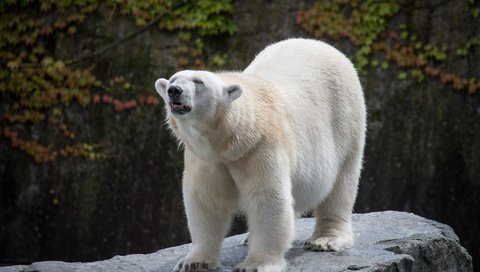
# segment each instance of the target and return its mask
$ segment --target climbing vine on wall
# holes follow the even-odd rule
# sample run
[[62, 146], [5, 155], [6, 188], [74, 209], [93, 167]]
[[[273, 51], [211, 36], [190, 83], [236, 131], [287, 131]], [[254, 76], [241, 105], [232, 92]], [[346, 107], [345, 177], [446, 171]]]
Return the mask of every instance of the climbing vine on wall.
[[166, 30], [178, 32], [179, 39], [181, 43], [176, 50], [177, 68], [189, 68], [204, 69], [208, 67], [220, 67], [224, 62], [226, 56], [218, 53], [206, 51], [205, 42], [210, 36], [231, 35], [236, 31], [236, 27], [228, 15], [234, 11], [230, 0], [210, 0], [188, 1], [178, 1], [174, 0], [164, 1], [160, 4], [154, 4], [159, 1], [111, 0], [115, 8], [119, 8], [123, 14], [134, 15], [137, 26], [143, 26], [161, 16], [161, 20], [159, 20], [159, 27]]
[[[51, 162], [63, 157], [84, 157], [93, 161], [104, 157], [100, 144], [79, 141], [71, 123], [65, 113], [72, 106], [84, 108], [95, 106], [112, 106], [117, 112], [133, 110], [139, 106], [152, 106], [159, 103], [158, 97], [140, 94], [133, 98], [123, 98], [115, 91], [120, 85], [122, 89], [132, 88], [131, 84], [123, 78], [115, 78], [107, 82], [100, 81], [94, 74], [94, 62], [82, 62], [86, 57], [57, 58], [55, 49], [59, 34], [74, 37], [85, 23], [98, 11], [100, 5], [106, 5], [114, 15], [118, 13], [134, 19], [138, 28], [154, 27], [178, 33], [187, 48], [182, 53], [188, 65], [192, 60], [199, 66], [205, 65], [203, 41], [210, 36], [232, 34], [235, 30], [235, 26], [228, 15], [233, 11], [230, 1], [226, 0], [215, 1], [211, 0], [157, 1], [108, 0], [100, 3], [95, 0], [38, 0], [7, 0], [0, 3], [0, 135], [12, 145], [29, 155], [38, 163]], [[211, 63], [215, 64], [219, 60], [213, 56]], [[188, 47], [193, 40], [194, 47]], [[47, 137], [46, 130], [50, 131]]]
[[[466, 90], [472, 94], [477, 92], [480, 88], [480, 79], [472, 77], [469, 78], [442, 70], [436, 66], [448, 59], [447, 48], [441, 46], [421, 43], [416, 36], [409, 33], [408, 27], [403, 24], [397, 28], [389, 27], [390, 21], [401, 8], [396, 0], [367, 0], [361, 1], [330, 0], [319, 2], [309, 9], [300, 11], [297, 16], [297, 23], [303, 27], [307, 32], [320, 39], [327, 37], [334, 39], [346, 39], [356, 47], [354, 60], [356, 67], [362, 75], [366, 75], [368, 67], [380, 66], [386, 70], [391, 62], [403, 69], [398, 75], [398, 79], [402, 80], [410, 76], [419, 81], [424, 80], [427, 75], [438, 79], [443, 83], [451, 85], [455, 90]], [[456, 56], [466, 56], [472, 48], [479, 45], [479, 37], [473, 37], [463, 46], [453, 51]], [[468, 0], [465, 7], [474, 20], [478, 15], [478, 8], [474, 6], [474, 1]], [[383, 54], [383, 60], [373, 57], [374, 52]]]

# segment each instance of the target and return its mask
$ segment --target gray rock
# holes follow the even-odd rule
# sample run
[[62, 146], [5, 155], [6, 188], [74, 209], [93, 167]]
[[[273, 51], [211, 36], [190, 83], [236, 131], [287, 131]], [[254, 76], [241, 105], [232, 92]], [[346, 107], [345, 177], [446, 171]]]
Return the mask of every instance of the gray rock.
[[[303, 250], [303, 241], [308, 238], [314, 225], [314, 219], [301, 219], [296, 221], [296, 237], [292, 247], [286, 255], [288, 263], [288, 271], [300, 271], [304, 272], [325, 271], [473, 271], [471, 255], [459, 244], [459, 239], [449, 226], [408, 213], [402, 212], [387, 211], [353, 215], [353, 222], [355, 241], [354, 247], [344, 252], [315, 252]], [[14, 266], [0, 268], [0, 272], [17, 272], [22, 271], [55, 272], [65, 271], [69, 272], [98, 271], [171, 271], [179, 258], [186, 254], [191, 245], [187, 244], [180, 246], [164, 249], [151, 254], [139, 254], [123, 256], [116, 256], [109, 260], [87, 263], [70, 263], [54, 261], [38, 262], [25, 266]], [[245, 235], [238, 235], [225, 239], [223, 244], [221, 261], [222, 265], [221, 271], [231, 271], [233, 267], [244, 259], [247, 253], [247, 247], [239, 244]]]

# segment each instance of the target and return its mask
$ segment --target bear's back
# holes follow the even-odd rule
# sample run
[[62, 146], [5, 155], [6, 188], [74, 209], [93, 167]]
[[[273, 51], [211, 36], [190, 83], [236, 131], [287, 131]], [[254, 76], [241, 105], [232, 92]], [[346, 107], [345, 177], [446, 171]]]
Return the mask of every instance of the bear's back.
[[365, 125], [365, 104], [363, 93], [357, 73], [351, 61], [342, 53], [332, 46], [320, 41], [302, 38], [285, 40], [271, 45], [262, 50], [242, 73], [253, 75], [271, 82], [284, 98], [291, 114], [295, 115], [300, 118], [299, 122], [310, 121], [313, 115], [320, 123], [343, 123], [352, 121], [358, 130]]
[[[352, 63], [345, 55], [332, 46], [318, 40], [296, 38], [298, 39], [289, 39], [270, 45], [260, 52], [250, 64], [243, 72], [244, 73], [259, 76], [285, 88], [292, 87], [292, 83], [296, 85], [304, 83], [307, 88], [312, 81], [327, 88], [336, 80], [347, 81], [353, 81], [350, 85], [357, 85], [354, 87], [359, 87], [358, 77]], [[306, 89], [301, 87], [299, 89]]]

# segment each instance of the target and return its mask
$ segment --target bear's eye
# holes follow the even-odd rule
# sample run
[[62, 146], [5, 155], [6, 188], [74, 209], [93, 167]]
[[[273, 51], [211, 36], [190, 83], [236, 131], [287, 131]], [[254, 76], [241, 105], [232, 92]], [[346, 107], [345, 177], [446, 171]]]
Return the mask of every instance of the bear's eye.
[[194, 83], [203, 84], [204, 82], [202, 80], [198, 79], [194, 79], [192, 80]]

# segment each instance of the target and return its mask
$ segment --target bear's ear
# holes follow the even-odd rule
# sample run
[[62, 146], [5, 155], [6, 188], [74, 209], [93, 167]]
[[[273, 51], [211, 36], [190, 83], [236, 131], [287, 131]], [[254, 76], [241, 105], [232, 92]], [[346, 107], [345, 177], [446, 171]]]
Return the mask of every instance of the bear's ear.
[[165, 100], [166, 96], [166, 87], [168, 82], [169, 81], [163, 78], [159, 78], [155, 83], [155, 88], [156, 90], [163, 99]]
[[224, 87], [223, 88], [224, 97], [230, 102], [231, 102], [238, 98], [242, 95], [243, 91], [242, 87], [238, 84], [231, 84]]

